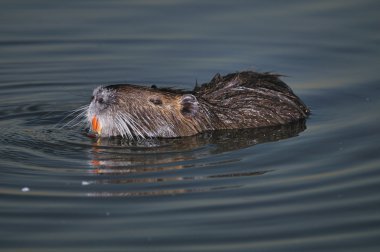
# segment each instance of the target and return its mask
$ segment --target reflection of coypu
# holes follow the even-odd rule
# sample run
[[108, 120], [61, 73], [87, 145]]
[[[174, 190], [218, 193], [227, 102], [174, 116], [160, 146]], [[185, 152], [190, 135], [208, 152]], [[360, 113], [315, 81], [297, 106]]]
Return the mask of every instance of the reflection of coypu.
[[[155, 172], [182, 169], [192, 167], [189, 163], [197, 163], [199, 159], [203, 162], [207, 162], [204, 158], [214, 154], [219, 154], [253, 146], [262, 143], [278, 141], [296, 136], [306, 129], [305, 120], [301, 120], [294, 123], [268, 127], [228, 130], [220, 130], [212, 131], [184, 138], [165, 138], [141, 139], [138, 141], [134, 141], [124, 138], [105, 138], [94, 141], [90, 164], [93, 168], [93, 172], [99, 174], [105, 173], [109, 175], [113, 174]], [[259, 172], [255, 169], [254, 173]], [[260, 173], [265, 172], [261, 169]], [[216, 161], [213, 159], [212, 164]], [[147, 179], [151, 179], [150, 175]]]
[[251, 128], [279, 125], [290, 123], [306, 118], [309, 112], [305, 105], [277, 75], [246, 71], [224, 76], [217, 75], [208, 83], [196, 88], [191, 92], [163, 88], [159, 89], [154, 86], [150, 88], [127, 84], [123, 85], [112, 85], [104, 87], [99, 87], [94, 90], [92, 100], [87, 112], [87, 117], [92, 127], [92, 130], [105, 137], [114, 136], [121, 136], [129, 138], [164, 137], [171, 137], [188, 136], [209, 130]]

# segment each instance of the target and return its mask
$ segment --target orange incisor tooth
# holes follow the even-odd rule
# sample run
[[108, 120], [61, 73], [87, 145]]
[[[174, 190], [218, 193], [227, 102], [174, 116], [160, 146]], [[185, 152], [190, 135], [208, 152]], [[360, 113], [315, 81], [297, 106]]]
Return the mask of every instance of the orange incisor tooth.
[[98, 133], [99, 135], [101, 131], [101, 126], [99, 121], [98, 120], [96, 116], [93, 116], [92, 121], [92, 130]]

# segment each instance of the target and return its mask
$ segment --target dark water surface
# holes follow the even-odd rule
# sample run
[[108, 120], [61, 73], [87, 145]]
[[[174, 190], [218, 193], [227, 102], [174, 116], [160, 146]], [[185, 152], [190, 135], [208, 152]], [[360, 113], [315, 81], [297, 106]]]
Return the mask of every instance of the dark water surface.
[[[8, 1], [0, 2], [0, 251], [380, 251], [380, 132], [380, 36], [379, 1], [169, 1]], [[92, 89], [101, 84], [129, 82], [192, 89], [196, 80], [200, 83], [208, 81], [217, 71], [223, 74], [248, 69], [277, 72], [288, 76], [283, 78], [313, 111], [311, 117], [304, 123], [266, 129], [207, 133], [192, 137], [133, 143], [117, 140], [96, 141], [84, 135], [81, 127], [62, 127], [71, 117], [64, 119], [70, 112], [89, 102]]]

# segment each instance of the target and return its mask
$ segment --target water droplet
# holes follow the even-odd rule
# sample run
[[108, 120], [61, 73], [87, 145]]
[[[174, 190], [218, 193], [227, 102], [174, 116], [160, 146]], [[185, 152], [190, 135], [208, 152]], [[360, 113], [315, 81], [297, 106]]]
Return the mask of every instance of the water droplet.
[[85, 186], [89, 185], [92, 183], [88, 181], [82, 181], [82, 185]]
[[23, 192], [29, 192], [30, 190], [30, 188], [28, 187], [24, 187], [20, 190]]

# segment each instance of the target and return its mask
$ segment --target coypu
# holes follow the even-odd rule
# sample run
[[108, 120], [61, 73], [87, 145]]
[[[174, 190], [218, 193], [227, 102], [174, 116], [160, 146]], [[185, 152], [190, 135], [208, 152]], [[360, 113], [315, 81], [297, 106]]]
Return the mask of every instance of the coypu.
[[279, 75], [268, 73], [259, 73], [251, 71], [244, 71], [222, 76], [216, 74], [211, 81], [200, 86], [196, 85], [193, 91], [186, 91], [168, 88], [146, 87], [129, 84], [110, 85], [105, 87], [99, 87], [94, 90], [91, 102], [87, 108], [87, 120], [91, 126], [91, 130], [102, 137], [120, 136], [128, 138], [175, 137], [188, 136], [211, 130], [228, 129], [253, 128], [287, 124], [293, 122], [304, 119], [308, 116], [309, 110], [306, 106], [292, 91], [286, 84], [279, 79]]

